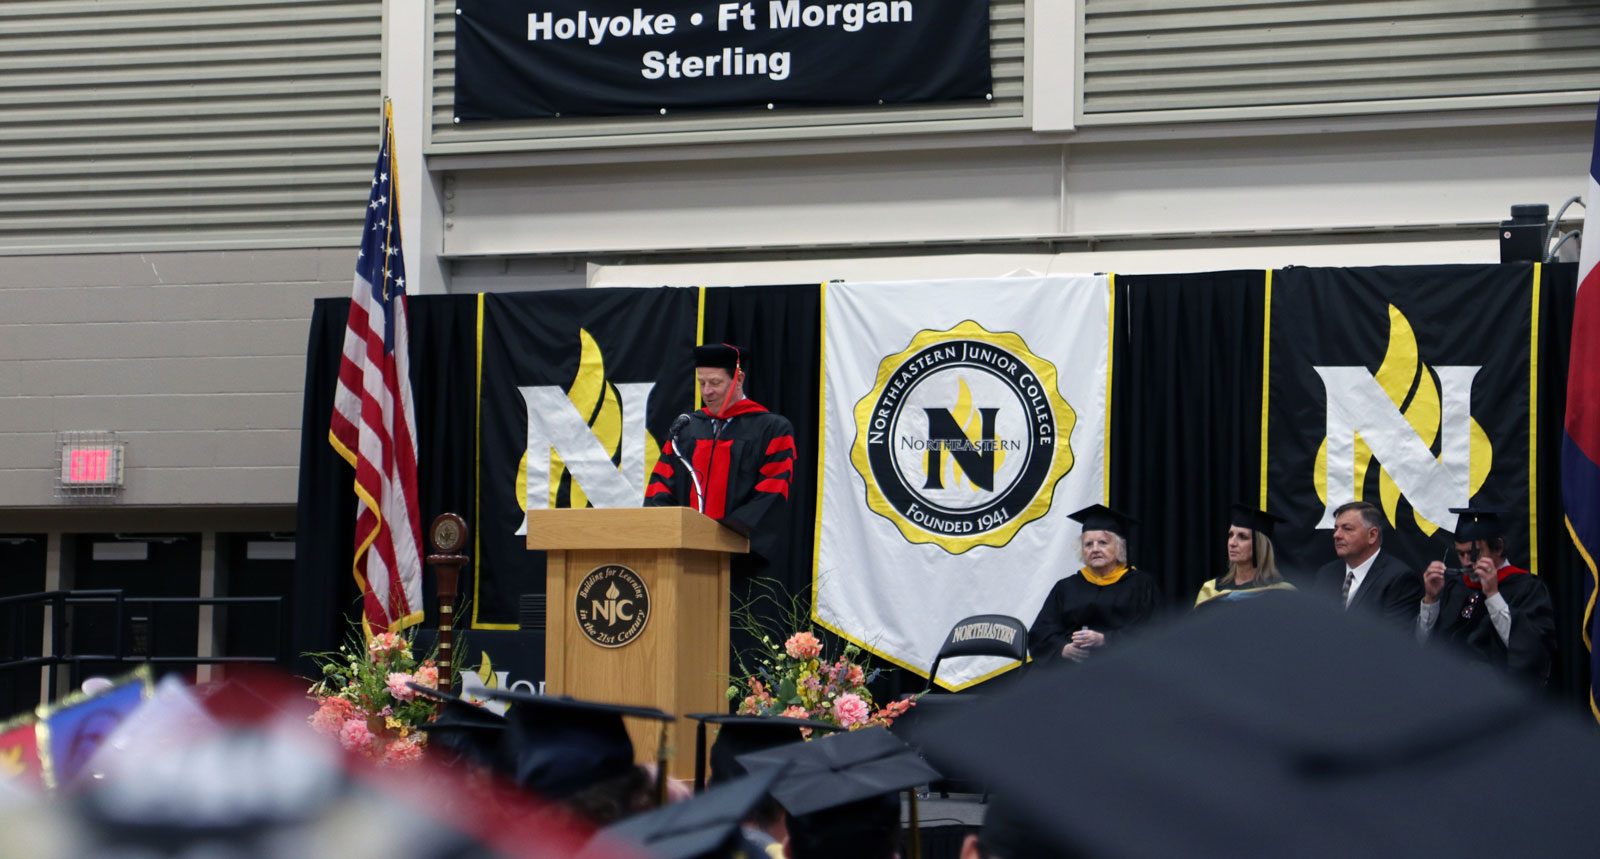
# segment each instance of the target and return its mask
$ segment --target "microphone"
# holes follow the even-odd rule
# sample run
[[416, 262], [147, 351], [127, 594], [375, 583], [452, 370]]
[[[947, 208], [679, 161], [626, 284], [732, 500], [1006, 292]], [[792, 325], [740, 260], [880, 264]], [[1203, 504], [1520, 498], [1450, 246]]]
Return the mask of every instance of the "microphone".
[[690, 415], [685, 413], [678, 416], [668, 430], [668, 436], [673, 448], [673, 453], [690, 475], [698, 502], [697, 508], [699, 512], [704, 513], [704, 491], [698, 474], [689, 460], [684, 457], [681, 443], [678, 438], [679, 434], [691, 421]]

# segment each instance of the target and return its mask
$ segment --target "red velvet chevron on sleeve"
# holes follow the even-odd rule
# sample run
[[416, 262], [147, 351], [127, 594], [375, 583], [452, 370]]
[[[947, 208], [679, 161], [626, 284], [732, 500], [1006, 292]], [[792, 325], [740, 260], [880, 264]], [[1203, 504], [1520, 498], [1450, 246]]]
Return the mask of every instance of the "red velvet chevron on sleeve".
[[795, 455], [795, 447], [792, 434], [773, 437], [767, 446], [765, 460], [759, 471], [764, 478], [755, 484], [754, 489], [759, 492], [778, 494], [787, 499], [793, 471], [793, 462]]

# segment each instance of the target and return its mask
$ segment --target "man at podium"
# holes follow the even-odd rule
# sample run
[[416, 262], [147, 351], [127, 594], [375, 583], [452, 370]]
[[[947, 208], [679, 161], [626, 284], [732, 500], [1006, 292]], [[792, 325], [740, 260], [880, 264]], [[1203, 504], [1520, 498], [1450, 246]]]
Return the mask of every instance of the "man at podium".
[[705, 344], [694, 349], [696, 380], [705, 407], [675, 422], [646, 489], [645, 506], [690, 506], [748, 537], [752, 554], [769, 563], [781, 547], [795, 452], [792, 423], [745, 396], [743, 388], [750, 359], [749, 351], [730, 344]]

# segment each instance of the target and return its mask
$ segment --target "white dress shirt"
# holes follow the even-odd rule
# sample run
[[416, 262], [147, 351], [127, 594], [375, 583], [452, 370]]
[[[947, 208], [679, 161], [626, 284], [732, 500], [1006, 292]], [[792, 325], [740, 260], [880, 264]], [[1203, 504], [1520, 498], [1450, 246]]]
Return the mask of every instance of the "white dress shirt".
[[[1498, 591], [1483, 601], [1496, 633], [1505, 645], [1509, 647], [1509, 637], [1512, 619], [1508, 604]], [[1419, 642], [1426, 641], [1437, 621], [1440, 609], [1440, 601], [1430, 604], [1423, 602], [1420, 607], [1416, 628], [1416, 637]], [[1509, 566], [1509, 562], [1503, 562], [1500, 569]]]
[[1371, 556], [1359, 565], [1353, 568], [1347, 566], [1346, 578], [1350, 577], [1353, 572], [1353, 577], [1349, 591], [1345, 601], [1346, 609], [1352, 603], [1373, 563], [1380, 552], [1376, 550]]

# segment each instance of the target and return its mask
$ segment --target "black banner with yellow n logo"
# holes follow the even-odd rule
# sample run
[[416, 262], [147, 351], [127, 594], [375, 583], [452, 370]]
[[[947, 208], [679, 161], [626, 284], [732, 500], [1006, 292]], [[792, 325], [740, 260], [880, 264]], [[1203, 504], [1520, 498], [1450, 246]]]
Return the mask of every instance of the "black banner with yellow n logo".
[[478, 512], [475, 578], [471, 585], [471, 626], [482, 629], [514, 628], [521, 595], [544, 593], [544, 555], [526, 550], [527, 509], [640, 506], [645, 486], [674, 417], [694, 409], [692, 352], [698, 320], [697, 289], [588, 289], [572, 291], [479, 296]]
[[1389, 525], [1383, 547], [1419, 570], [1432, 560], [1445, 559], [1457, 518], [1449, 509], [1477, 505], [1511, 512], [1508, 546], [1512, 561], [1537, 572], [1535, 458], [1531, 453], [1536, 407], [1538, 268], [1525, 266], [1410, 266], [1402, 268], [1333, 269], [1297, 268], [1273, 272], [1268, 294], [1268, 326], [1263, 411], [1261, 504], [1290, 523], [1276, 532], [1280, 566], [1292, 575], [1308, 574], [1334, 558], [1330, 537], [1335, 509], [1347, 501], [1367, 501], [1379, 507]]

